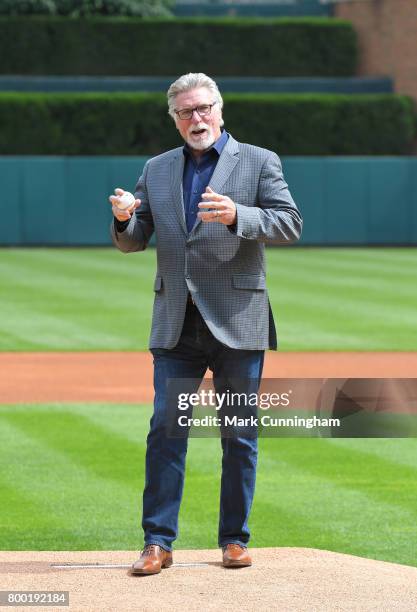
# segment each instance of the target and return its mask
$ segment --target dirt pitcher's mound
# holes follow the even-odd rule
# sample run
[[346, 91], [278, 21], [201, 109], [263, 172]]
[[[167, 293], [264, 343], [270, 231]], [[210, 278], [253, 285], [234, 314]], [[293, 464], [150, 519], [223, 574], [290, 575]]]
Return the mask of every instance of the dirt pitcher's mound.
[[[135, 552], [104, 551], [92, 552], [0, 552], [0, 581], [2, 590], [39, 590], [69, 591], [69, 610], [102, 612], [171, 610], [182, 612], [209, 610], [224, 611], [241, 610], [257, 612], [276, 610], [282, 612], [329, 611], [399, 611], [410, 612], [417, 604], [417, 568], [325, 551], [299, 548], [252, 549], [253, 567], [234, 570], [221, 567], [219, 550], [174, 551], [174, 566], [157, 575], [145, 577], [131, 576], [128, 569], [136, 556]], [[37, 607], [37, 611], [52, 609]], [[14, 611], [27, 608], [14, 607]]]

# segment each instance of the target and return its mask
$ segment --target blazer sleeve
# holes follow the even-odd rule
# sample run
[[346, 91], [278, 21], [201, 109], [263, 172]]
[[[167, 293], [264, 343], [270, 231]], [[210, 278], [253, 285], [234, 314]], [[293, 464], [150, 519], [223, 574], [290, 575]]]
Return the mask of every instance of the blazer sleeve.
[[268, 244], [280, 244], [296, 242], [300, 237], [302, 229], [302, 217], [289, 191], [283, 176], [280, 159], [275, 153], [269, 152], [260, 173], [256, 206], [246, 206], [235, 202], [237, 212], [236, 235], [242, 238], [259, 241]]
[[114, 218], [111, 224], [111, 234], [113, 242], [119, 250], [126, 253], [145, 250], [152, 235], [154, 230], [154, 224], [147, 191], [146, 183], [149, 160], [145, 165], [142, 175], [141, 175], [135, 188], [134, 199], [141, 199], [141, 204], [137, 209], [124, 230], [120, 232], [117, 228], [117, 220]]

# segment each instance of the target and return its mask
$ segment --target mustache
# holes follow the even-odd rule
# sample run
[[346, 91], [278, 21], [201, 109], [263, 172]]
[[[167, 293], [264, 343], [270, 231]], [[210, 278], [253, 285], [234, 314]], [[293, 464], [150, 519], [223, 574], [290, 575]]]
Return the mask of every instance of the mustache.
[[203, 123], [199, 123], [199, 124], [191, 126], [188, 131], [188, 135], [192, 135], [194, 131], [196, 131], [204, 129], [208, 130], [209, 128], [209, 126], [207, 124]]

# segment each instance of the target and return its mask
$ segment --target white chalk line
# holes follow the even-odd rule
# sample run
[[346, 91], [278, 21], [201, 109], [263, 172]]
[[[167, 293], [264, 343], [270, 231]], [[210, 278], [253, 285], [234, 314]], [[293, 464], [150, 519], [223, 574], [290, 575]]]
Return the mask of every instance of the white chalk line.
[[[63, 564], [50, 564], [50, 567], [56, 569], [130, 569], [132, 565], [118, 564], [106, 564], [94, 563], [76, 564], [67, 563]], [[175, 568], [202, 567], [207, 567], [210, 565], [207, 563], [175, 563], [170, 567]]]

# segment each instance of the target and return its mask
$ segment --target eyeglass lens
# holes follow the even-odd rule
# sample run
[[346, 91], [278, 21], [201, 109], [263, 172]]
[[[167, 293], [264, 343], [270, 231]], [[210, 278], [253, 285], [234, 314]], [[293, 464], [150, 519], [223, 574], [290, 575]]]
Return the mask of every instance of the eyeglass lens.
[[201, 117], [209, 115], [211, 111], [212, 105], [202, 105], [192, 109], [185, 109], [178, 111], [178, 116], [179, 114], [180, 119], [190, 119], [192, 116], [194, 111], [196, 111], [199, 116]]

